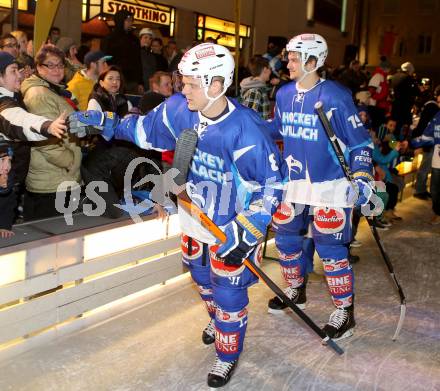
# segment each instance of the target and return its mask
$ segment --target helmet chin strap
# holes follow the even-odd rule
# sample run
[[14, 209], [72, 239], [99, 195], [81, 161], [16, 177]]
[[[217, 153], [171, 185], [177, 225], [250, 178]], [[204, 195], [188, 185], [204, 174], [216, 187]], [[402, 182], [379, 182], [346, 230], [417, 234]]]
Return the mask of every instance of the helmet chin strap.
[[208, 99], [208, 102], [206, 106], [201, 110], [199, 111], [204, 112], [207, 110], [220, 98], [226, 93], [226, 90], [223, 86], [223, 90], [222, 93], [217, 96], [218, 97], [213, 98], [208, 95], [208, 91], [209, 87], [205, 87], [204, 90], [205, 97]]
[[305, 78], [306, 77], [310, 74], [316, 71], [318, 68], [316, 67], [310, 71], [307, 71], [305, 68], [304, 64], [301, 61], [301, 68], [303, 72], [303, 74], [300, 78], [300, 79], [296, 81], [296, 84], [298, 84], [302, 82]]

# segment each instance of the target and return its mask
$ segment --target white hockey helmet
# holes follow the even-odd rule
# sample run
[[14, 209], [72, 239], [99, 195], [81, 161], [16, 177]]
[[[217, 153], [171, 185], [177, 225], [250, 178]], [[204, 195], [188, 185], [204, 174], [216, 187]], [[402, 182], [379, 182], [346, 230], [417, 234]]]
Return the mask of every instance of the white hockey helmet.
[[211, 100], [213, 99], [207, 96], [207, 91], [212, 82], [212, 78], [218, 76], [224, 78], [223, 89], [222, 93], [217, 99], [225, 93], [227, 89], [233, 82], [235, 64], [232, 56], [228, 49], [218, 44], [206, 43], [202, 43], [192, 48], [185, 53], [178, 65], [178, 70], [182, 76], [189, 76], [199, 78], [201, 82], [201, 86], [205, 91], [205, 95]]
[[326, 41], [321, 35], [315, 34], [301, 34], [292, 38], [288, 43], [286, 47], [287, 52], [299, 52], [301, 55], [301, 61], [303, 70], [305, 71], [305, 66], [310, 57], [313, 56], [317, 59], [317, 62], [315, 70], [323, 66], [328, 53], [328, 49]]

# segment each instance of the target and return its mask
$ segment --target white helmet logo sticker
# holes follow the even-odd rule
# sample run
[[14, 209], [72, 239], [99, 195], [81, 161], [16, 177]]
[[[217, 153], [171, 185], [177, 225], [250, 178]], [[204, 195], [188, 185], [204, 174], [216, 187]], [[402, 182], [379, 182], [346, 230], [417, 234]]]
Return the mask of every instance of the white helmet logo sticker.
[[207, 57], [215, 56], [215, 51], [213, 46], [209, 46], [209, 47], [204, 48], [195, 52], [195, 55], [197, 59], [199, 59]]

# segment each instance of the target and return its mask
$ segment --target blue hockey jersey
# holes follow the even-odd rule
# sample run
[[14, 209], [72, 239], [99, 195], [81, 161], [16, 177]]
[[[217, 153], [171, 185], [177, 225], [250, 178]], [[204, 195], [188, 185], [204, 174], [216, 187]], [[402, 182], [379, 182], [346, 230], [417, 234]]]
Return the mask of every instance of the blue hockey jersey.
[[284, 142], [285, 175], [288, 179], [286, 195], [286, 201], [308, 205], [336, 207], [349, 207], [353, 205], [347, 202], [346, 195], [348, 184], [340, 165], [314, 107], [316, 101], [322, 101], [326, 115], [333, 127], [344, 154], [346, 160], [354, 174], [354, 178], [362, 178], [369, 181], [373, 180], [372, 173], [372, 141], [359, 118], [350, 93], [342, 86], [335, 82], [320, 79], [314, 87], [308, 90], [298, 90], [294, 81], [280, 88], [276, 98], [275, 118], [270, 124], [272, 135], [276, 131], [280, 134]]
[[430, 145], [434, 145], [434, 148], [432, 160], [432, 167], [440, 170], [440, 110], [428, 124], [423, 133], [421, 137], [415, 138], [412, 142], [413, 147], [418, 147]]
[[[279, 167], [281, 160], [277, 147], [267, 135], [266, 123], [254, 112], [229, 99], [227, 113], [215, 120], [204, 117], [200, 112], [190, 111], [183, 95], [175, 94], [145, 116], [129, 116], [120, 121], [115, 131], [115, 138], [130, 141], [145, 149], [174, 150], [177, 138], [183, 130], [189, 128], [198, 130], [198, 144], [191, 164], [186, 187], [189, 197], [219, 226], [223, 226], [241, 212], [263, 210], [268, 223], [280, 200], [282, 191], [282, 178]], [[180, 207], [179, 214], [182, 231], [186, 234], [206, 243], [215, 243], [214, 237]]]

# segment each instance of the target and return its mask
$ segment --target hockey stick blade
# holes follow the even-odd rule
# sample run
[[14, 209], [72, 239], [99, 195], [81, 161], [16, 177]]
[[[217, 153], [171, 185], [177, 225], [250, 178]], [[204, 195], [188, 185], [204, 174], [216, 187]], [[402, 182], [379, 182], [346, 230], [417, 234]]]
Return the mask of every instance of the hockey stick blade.
[[406, 304], [401, 304], [400, 309], [400, 316], [399, 320], [395, 333], [392, 338], [393, 341], [396, 341], [399, 335], [402, 328], [406, 313]]
[[198, 139], [198, 133], [193, 129], [184, 129], [177, 139], [172, 168], [176, 168], [179, 172], [178, 174], [174, 179], [177, 186], [181, 186], [185, 184], [187, 180], [187, 177], [191, 161], [193, 157], [196, 147]]
[[[348, 181], [353, 185], [353, 176], [350, 168], [345, 161], [345, 159], [339, 143], [330, 122], [325, 114], [323, 105], [321, 101], [318, 101], [314, 107], [318, 114], [328, 138], [337, 157], [340, 163], [345, 176]], [[396, 340], [399, 333], [402, 327], [406, 312], [406, 300], [402, 289], [394, 273], [393, 267], [388, 255], [385, 250], [375, 226], [369, 219], [365, 216], [370, 227], [374, 238], [378, 246], [383, 259], [386, 265], [398, 291], [400, 297], [401, 307], [401, 312], [396, 331], [392, 339]]]
[[344, 354], [344, 351], [336, 342], [326, 335], [324, 331], [316, 325], [310, 317], [306, 314], [283, 292], [270, 278], [263, 270], [253, 263], [246, 259], [244, 263], [258, 278], [263, 280], [270, 289], [291, 309], [319, 336], [322, 340], [323, 344], [327, 345], [340, 355]]
[[[249, 268], [256, 276], [264, 281], [268, 287], [308, 325], [322, 340], [322, 342], [332, 348], [337, 354], [342, 355], [344, 352], [336, 343], [326, 335], [324, 331], [320, 328], [290, 299], [286, 295], [258, 266], [246, 259], [244, 262], [245, 266]], [[188, 201], [179, 197], [179, 205], [194, 217], [198, 219], [204, 228], [205, 228], [215, 236], [219, 241], [223, 242], [227, 239], [224, 233], [208, 216], [189, 200]]]
[[395, 275], [393, 266], [386, 252], [382, 242], [376, 228], [372, 222], [367, 218], [368, 223], [373, 234], [373, 236], [378, 246], [387, 267], [391, 277], [397, 289], [400, 299], [401, 304], [400, 307], [400, 315], [396, 330], [392, 338], [393, 341], [396, 341], [402, 328], [406, 313], [406, 298], [402, 289]]
[[391, 277], [394, 283], [399, 294], [401, 303], [402, 305], [406, 303], [406, 298], [400, 285], [395, 275], [394, 269], [392, 264], [387, 253], [379, 235], [376, 228], [369, 218], [367, 220], [369, 225], [382, 256], [384, 260]]

